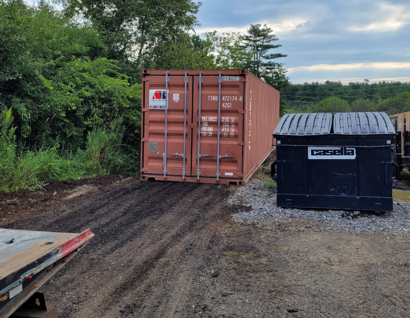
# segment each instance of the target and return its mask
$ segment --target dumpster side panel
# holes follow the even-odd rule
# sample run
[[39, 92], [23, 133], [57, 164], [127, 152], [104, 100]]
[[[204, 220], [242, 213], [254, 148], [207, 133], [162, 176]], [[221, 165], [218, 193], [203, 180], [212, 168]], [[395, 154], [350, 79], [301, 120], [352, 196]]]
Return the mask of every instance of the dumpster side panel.
[[279, 121], [280, 93], [275, 89], [252, 74], [248, 73], [246, 77], [246, 85], [245, 104], [246, 110], [245, 123], [244, 127], [245, 131], [244, 164], [244, 180], [247, 181], [272, 151], [274, 147], [272, 135]]

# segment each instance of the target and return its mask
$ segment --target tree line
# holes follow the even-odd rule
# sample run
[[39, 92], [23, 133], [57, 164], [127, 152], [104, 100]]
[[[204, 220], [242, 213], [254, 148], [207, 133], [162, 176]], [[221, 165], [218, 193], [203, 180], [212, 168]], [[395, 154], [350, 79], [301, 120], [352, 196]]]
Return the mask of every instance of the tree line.
[[292, 84], [288, 85], [287, 90], [281, 90], [281, 98], [286, 99], [286, 112], [342, 112], [383, 111], [390, 115], [408, 111], [410, 111], [410, 83], [394, 82], [387, 82], [369, 83], [369, 81], [350, 83], [347, 85], [342, 85], [342, 83], [333, 81], [326, 81], [324, 84], [316, 83]]

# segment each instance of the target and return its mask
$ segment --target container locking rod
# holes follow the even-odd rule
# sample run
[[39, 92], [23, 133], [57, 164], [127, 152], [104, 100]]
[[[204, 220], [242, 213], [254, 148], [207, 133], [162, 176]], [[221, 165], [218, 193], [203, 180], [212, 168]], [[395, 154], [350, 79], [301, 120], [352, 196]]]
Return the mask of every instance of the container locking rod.
[[186, 172], [185, 166], [186, 144], [186, 136], [187, 132], [186, 125], [186, 121], [187, 103], [187, 86], [188, 80], [187, 73], [185, 73], [184, 81], [185, 89], [184, 108], [184, 133], [183, 131], [184, 137], [183, 154], [182, 159], [183, 157], [183, 165], [182, 176], [182, 180], [185, 180]]
[[219, 76], [218, 81], [219, 85], [218, 100], [218, 121], [217, 146], [217, 164], [216, 181], [219, 182], [220, 172], [219, 166], [220, 154], [219, 156], [220, 150], [220, 126], [221, 106], [221, 85], [222, 81], [221, 72], [219, 72]]
[[168, 85], [169, 81], [168, 72], [166, 72], [165, 82], [166, 84], [165, 100], [166, 98], [165, 105], [165, 147], [165, 151], [163, 154], [163, 168], [164, 180], [166, 179], [167, 169], [166, 167], [167, 163], [167, 132], [168, 134], [167, 125], [168, 105]]
[[199, 84], [199, 98], [198, 117], [198, 140], [197, 159], [197, 179], [199, 182], [201, 173], [200, 168], [200, 159], [201, 157], [200, 152], [200, 148], [201, 128], [201, 88], [203, 80], [202, 75], [203, 74], [199, 73], [199, 80], [198, 78]]

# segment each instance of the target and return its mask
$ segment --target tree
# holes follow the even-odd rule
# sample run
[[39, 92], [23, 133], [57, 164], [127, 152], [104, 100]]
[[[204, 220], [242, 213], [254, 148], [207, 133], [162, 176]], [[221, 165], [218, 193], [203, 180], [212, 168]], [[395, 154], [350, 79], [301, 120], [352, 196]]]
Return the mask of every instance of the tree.
[[282, 46], [278, 44], [274, 44], [278, 39], [271, 28], [267, 27], [267, 25], [255, 24], [251, 24], [247, 31], [247, 34], [242, 37], [243, 48], [249, 51], [252, 55], [251, 59], [247, 62], [246, 66], [252, 73], [260, 78], [262, 78], [269, 84], [279, 90], [284, 89], [288, 86], [289, 82], [286, 76], [286, 71], [281, 63], [274, 62], [277, 58], [286, 57], [287, 55], [279, 53], [270, 53], [271, 50]]
[[168, 61], [172, 45], [183, 42], [188, 31], [198, 24], [195, 14], [196, 14], [201, 4], [188, 0], [141, 0], [137, 1], [131, 0], [55, 0], [64, 6], [66, 14], [71, 17], [78, 15], [92, 22], [93, 26], [103, 34], [106, 40], [107, 48], [107, 58], [118, 60], [122, 71], [133, 75], [133, 82], [140, 80], [140, 69], [146, 67], [155, 67], [166, 64], [162, 59]]
[[127, 76], [120, 73], [117, 62], [103, 57], [97, 58], [98, 52], [106, 50], [101, 36], [93, 27], [86, 23], [77, 23], [66, 17], [43, 1], [36, 7], [28, 7], [20, 0], [11, 0], [6, 2], [0, 2], [1, 23], [0, 32], [0, 110], [12, 108], [19, 150], [25, 148], [36, 149], [53, 146], [58, 141], [64, 149], [75, 151], [78, 147], [84, 147], [88, 132], [96, 125], [106, 125], [119, 117], [123, 117], [126, 128], [125, 138], [134, 138], [132, 146], [138, 148], [140, 85], [130, 85]]
[[252, 57], [252, 52], [247, 51], [243, 48], [242, 43], [243, 38], [240, 34], [235, 32], [231, 33], [223, 33], [219, 36], [216, 31], [205, 33], [205, 42], [211, 44], [208, 53], [213, 57], [216, 68], [221, 69], [241, 69], [245, 67], [247, 63]]

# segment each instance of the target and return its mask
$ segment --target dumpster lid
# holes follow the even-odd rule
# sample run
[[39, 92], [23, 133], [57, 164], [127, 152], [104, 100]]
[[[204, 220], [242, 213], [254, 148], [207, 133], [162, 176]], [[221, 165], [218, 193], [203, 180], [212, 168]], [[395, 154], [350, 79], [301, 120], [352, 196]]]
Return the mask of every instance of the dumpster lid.
[[386, 113], [382, 112], [351, 112], [349, 113], [338, 113], [334, 114], [334, 119], [333, 126], [334, 134], [341, 135], [366, 135], [389, 134], [395, 134], [394, 128]]
[[326, 135], [330, 134], [331, 130], [332, 120], [332, 114], [328, 113], [308, 113], [304, 114], [286, 114], [283, 116], [275, 130], [274, 135], [288, 135], [295, 136], [318, 135]]

